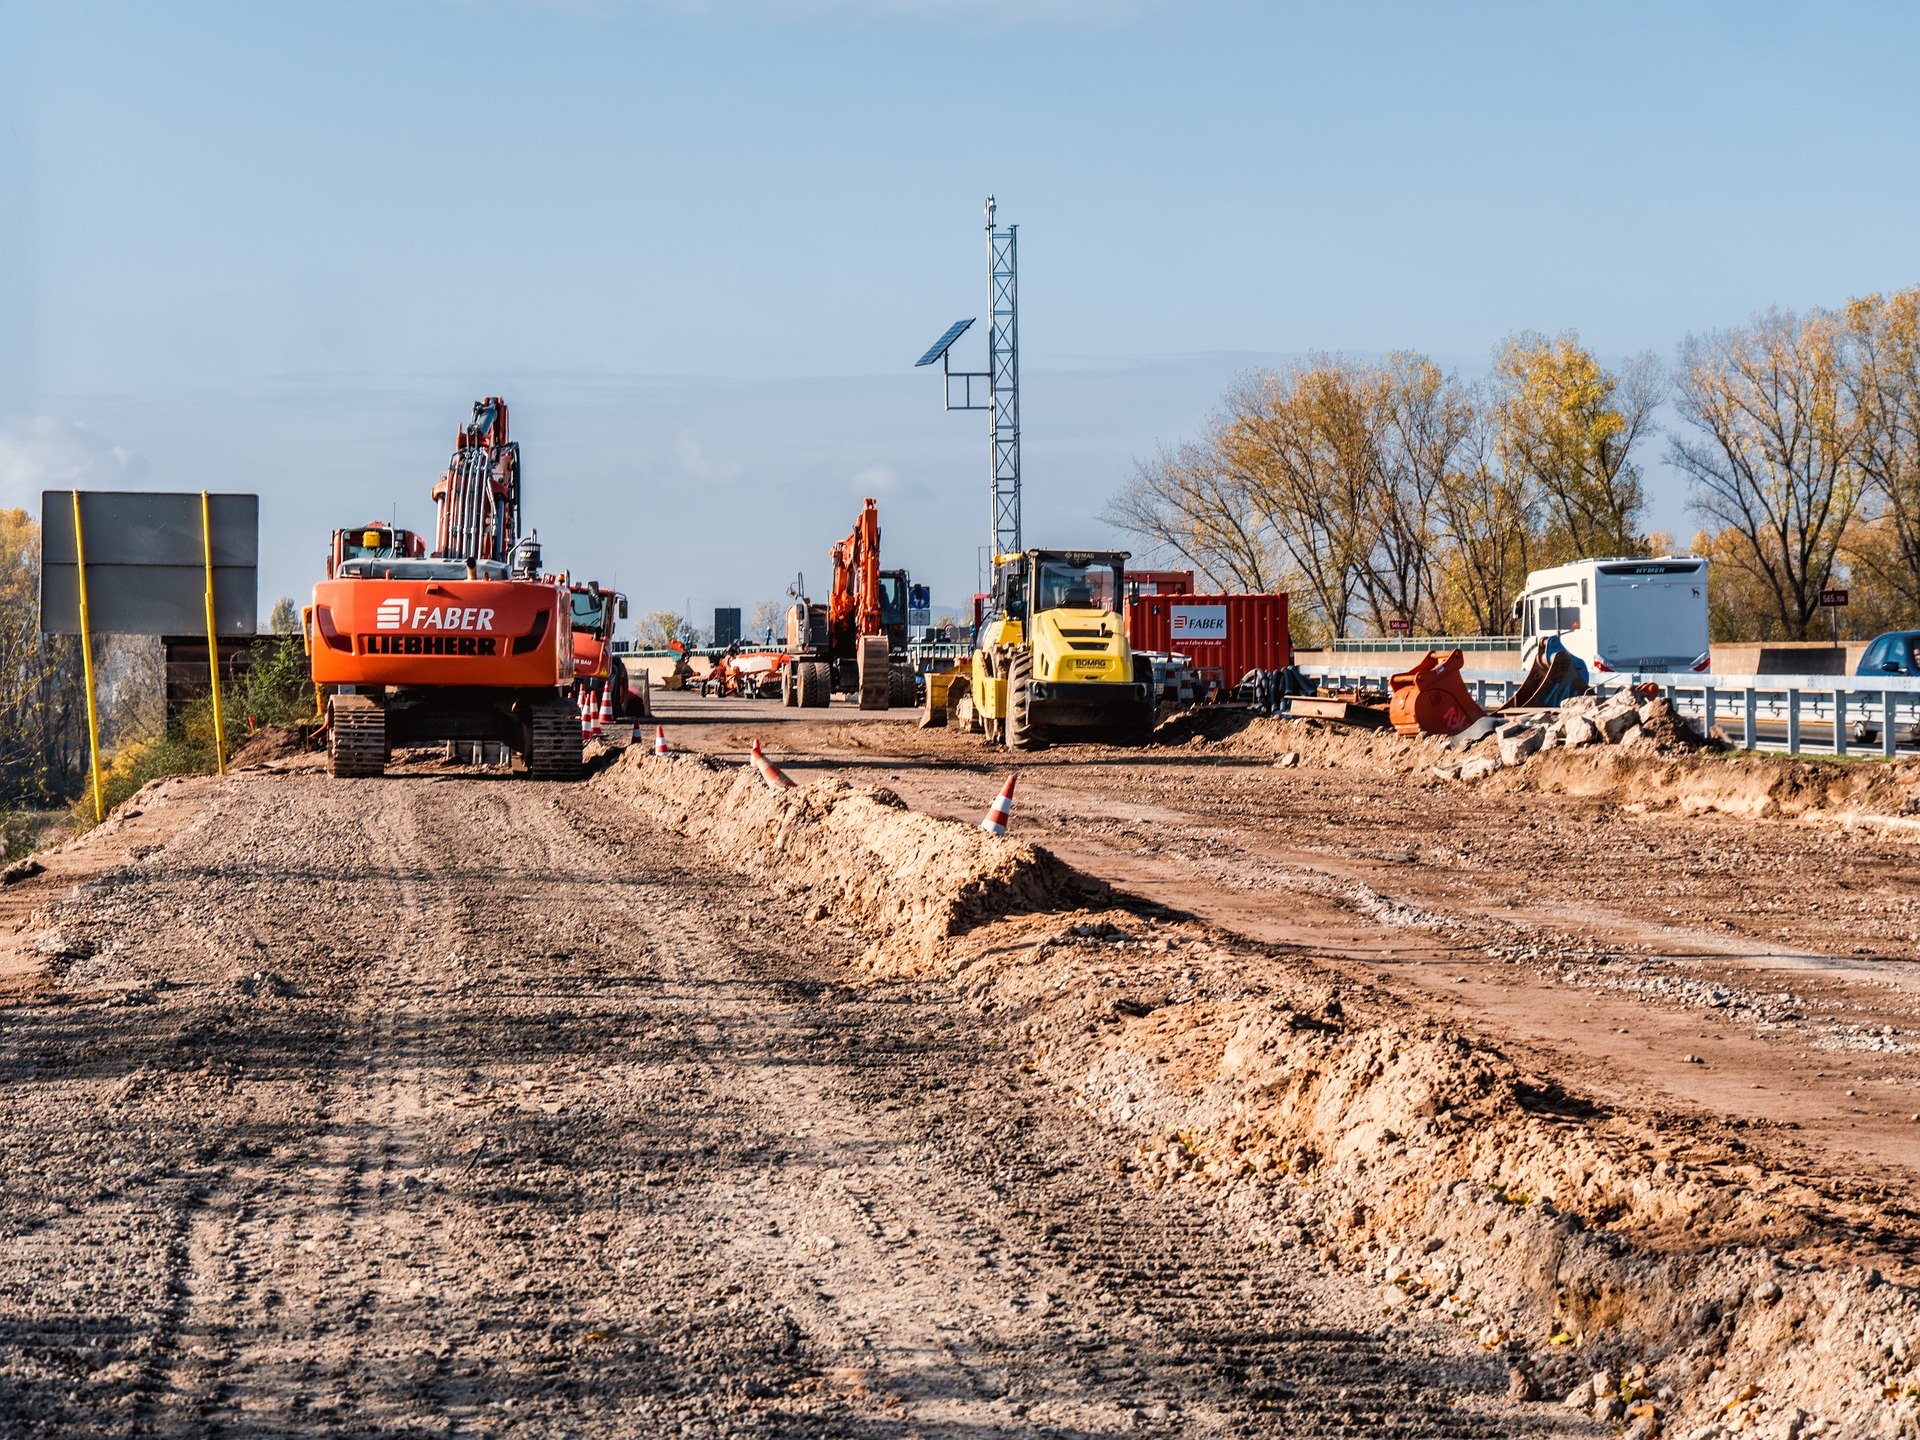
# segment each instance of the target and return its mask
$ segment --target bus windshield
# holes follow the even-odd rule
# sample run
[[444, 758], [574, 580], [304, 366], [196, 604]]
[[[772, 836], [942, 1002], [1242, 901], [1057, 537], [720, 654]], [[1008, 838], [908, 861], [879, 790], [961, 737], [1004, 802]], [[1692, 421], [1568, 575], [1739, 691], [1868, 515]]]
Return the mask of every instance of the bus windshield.
[[1036, 611], [1063, 608], [1113, 611], [1118, 609], [1118, 578], [1115, 567], [1110, 564], [1077, 565], [1057, 560], [1045, 560], [1040, 563], [1034, 589]]

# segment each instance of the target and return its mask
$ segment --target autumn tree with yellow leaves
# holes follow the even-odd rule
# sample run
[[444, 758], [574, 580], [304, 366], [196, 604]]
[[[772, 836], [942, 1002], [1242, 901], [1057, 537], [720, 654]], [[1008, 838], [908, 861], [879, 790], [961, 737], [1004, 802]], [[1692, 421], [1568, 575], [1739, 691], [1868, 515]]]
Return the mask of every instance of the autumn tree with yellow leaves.
[[1649, 432], [1656, 367], [1644, 359], [1619, 375], [1599, 367], [1570, 334], [1551, 341], [1520, 335], [1503, 346], [1493, 383], [1472, 387], [1417, 352], [1397, 352], [1378, 363], [1323, 355], [1284, 373], [1249, 376], [1234, 386], [1203, 438], [1144, 463], [1108, 508], [1106, 519], [1146, 541], [1154, 553], [1188, 563], [1221, 588], [1287, 589], [1301, 640], [1343, 637], [1359, 624], [1381, 634], [1398, 618], [1425, 632], [1503, 633], [1510, 603], [1528, 568], [1568, 557], [1580, 545], [1602, 545], [1606, 554], [1641, 553], [1644, 502], [1633, 454]]

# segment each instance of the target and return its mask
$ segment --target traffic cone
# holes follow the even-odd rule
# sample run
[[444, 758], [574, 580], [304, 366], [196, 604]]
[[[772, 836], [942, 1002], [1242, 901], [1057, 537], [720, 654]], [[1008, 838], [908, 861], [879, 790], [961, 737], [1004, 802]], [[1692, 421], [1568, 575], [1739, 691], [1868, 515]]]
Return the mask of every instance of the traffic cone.
[[1010, 775], [998, 796], [981, 822], [979, 827], [995, 836], [1006, 836], [1011, 819], [1012, 799], [1017, 775]]
[[592, 737], [592, 713], [586, 690], [582, 687], [578, 701], [578, 706], [580, 719], [581, 737], [583, 744]]
[[654, 756], [664, 758], [669, 756], [669, 749], [663, 725], [657, 725], [653, 751]]
[[611, 692], [611, 680], [610, 677], [602, 689], [599, 708], [595, 726], [597, 734], [613, 723], [615, 718], [613, 711]]
[[749, 759], [755, 769], [770, 788], [777, 789], [795, 788], [796, 783], [782, 770], [765, 757], [757, 737], [752, 743]]

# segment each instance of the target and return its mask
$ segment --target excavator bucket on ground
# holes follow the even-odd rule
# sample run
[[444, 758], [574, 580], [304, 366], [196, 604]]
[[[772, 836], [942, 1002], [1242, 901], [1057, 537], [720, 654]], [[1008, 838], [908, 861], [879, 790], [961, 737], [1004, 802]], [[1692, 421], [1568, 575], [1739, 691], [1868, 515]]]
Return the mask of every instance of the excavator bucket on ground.
[[1395, 729], [1403, 735], [1430, 734], [1452, 735], [1467, 727], [1485, 712], [1467, 691], [1461, 676], [1463, 653], [1457, 649], [1444, 657], [1432, 652], [1410, 670], [1391, 677], [1390, 717]]
[[1587, 693], [1592, 688], [1584, 661], [1567, 651], [1558, 636], [1551, 636], [1538, 648], [1533, 661], [1506, 709], [1519, 709], [1556, 707], [1574, 696]]

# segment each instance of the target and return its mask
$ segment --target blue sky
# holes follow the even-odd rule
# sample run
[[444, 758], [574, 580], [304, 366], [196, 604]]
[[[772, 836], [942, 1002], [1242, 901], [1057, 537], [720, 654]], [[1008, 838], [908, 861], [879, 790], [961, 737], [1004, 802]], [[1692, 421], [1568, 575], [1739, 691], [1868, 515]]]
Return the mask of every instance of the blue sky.
[[[1509, 331], [1574, 327], [1604, 356], [1672, 351], [1687, 332], [1920, 281], [1920, 105], [1911, 77], [1920, 9], [1909, 5], [1180, 4], [1133, 0], [791, 0], [142, 4], [0, 2], [0, 503], [36, 505], [41, 486], [251, 489], [262, 494], [263, 602], [310, 587], [331, 528], [392, 512], [426, 526], [429, 489], [471, 399], [504, 392], [525, 450], [529, 512], [555, 562], [620, 583], [640, 606], [754, 604], [804, 570], [814, 579], [866, 493], [880, 498], [886, 554], [951, 601], [970, 593], [987, 526], [985, 417], [942, 413], [937, 382], [910, 363], [950, 321], [985, 309], [984, 195], [1020, 226], [1027, 531], [1031, 543], [1113, 543], [1095, 516], [1137, 457], [1194, 432], [1234, 373], [1316, 350], [1422, 349], [1471, 374]], [[1690, 534], [1683, 492], [1650, 452], [1655, 523]]]

